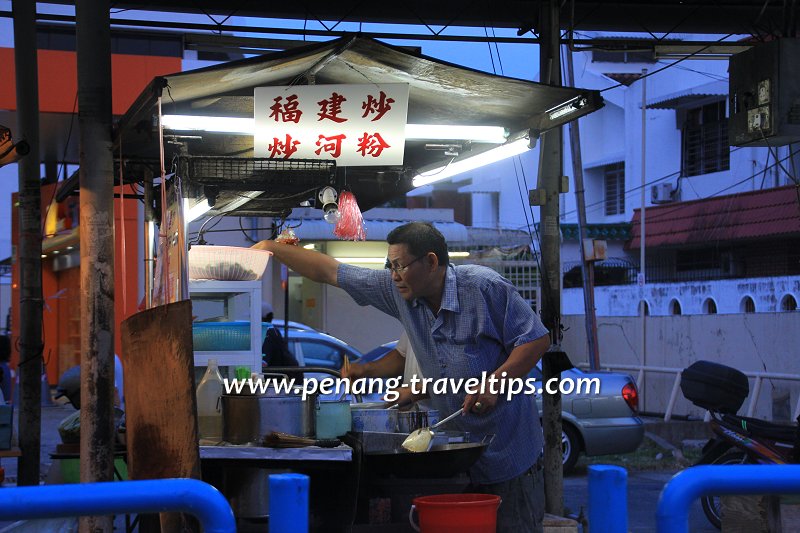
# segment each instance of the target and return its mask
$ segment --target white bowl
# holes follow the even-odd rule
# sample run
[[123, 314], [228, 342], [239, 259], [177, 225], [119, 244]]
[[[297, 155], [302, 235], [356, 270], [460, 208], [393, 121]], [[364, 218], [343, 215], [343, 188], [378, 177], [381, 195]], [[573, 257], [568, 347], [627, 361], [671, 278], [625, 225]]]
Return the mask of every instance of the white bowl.
[[222, 246], [205, 246], [195, 245], [190, 248], [188, 255], [189, 278], [193, 280], [204, 280], [247, 281], [260, 280], [267, 266], [272, 253], [268, 251], [249, 248]]

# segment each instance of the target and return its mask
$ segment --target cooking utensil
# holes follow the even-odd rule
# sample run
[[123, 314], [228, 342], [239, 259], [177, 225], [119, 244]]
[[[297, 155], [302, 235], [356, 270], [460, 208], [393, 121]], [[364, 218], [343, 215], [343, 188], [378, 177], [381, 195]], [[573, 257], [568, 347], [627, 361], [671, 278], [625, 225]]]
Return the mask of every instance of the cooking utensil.
[[[399, 478], [448, 478], [467, 471], [480, 457], [485, 450], [492, 442], [494, 435], [487, 435], [481, 442], [469, 443], [456, 443], [431, 446], [429, 451], [422, 453], [415, 453], [407, 451], [399, 446], [391, 449], [368, 451], [363, 452], [363, 470], [378, 475], [392, 475]], [[350, 433], [344, 439], [348, 445], [354, 446], [360, 434]]]
[[339, 446], [342, 442], [338, 439], [318, 439], [306, 438], [281, 432], [272, 432], [264, 438], [263, 444], [267, 447], [278, 448], [291, 448], [311, 446], [317, 446], [325, 448], [333, 448]]
[[464, 412], [460, 409], [432, 426], [418, 429], [414, 431], [403, 441], [402, 446], [405, 449], [412, 452], [425, 452], [430, 450], [434, 434], [433, 430], [460, 415]]

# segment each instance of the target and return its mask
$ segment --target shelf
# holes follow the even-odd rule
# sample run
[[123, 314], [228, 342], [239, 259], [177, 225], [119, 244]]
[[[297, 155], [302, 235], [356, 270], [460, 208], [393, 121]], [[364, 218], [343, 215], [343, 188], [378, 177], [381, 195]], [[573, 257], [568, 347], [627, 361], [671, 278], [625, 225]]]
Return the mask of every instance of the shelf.
[[[222, 302], [222, 317], [223, 321], [242, 320], [243, 316], [235, 316], [237, 310], [241, 312], [245, 311], [250, 323], [250, 345], [249, 350], [242, 350], [230, 351], [225, 350], [213, 351], [194, 351], [194, 366], [208, 366], [208, 359], [215, 359], [219, 366], [247, 366], [254, 372], [261, 372], [261, 296], [262, 284], [261, 280], [253, 281], [240, 281], [192, 280], [189, 284], [189, 291], [193, 304], [203, 302]], [[248, 301], [245, 308], [240, 301], [242, 295], [247, 295]], [[235, 305], [238, 300], [240, 305]]]

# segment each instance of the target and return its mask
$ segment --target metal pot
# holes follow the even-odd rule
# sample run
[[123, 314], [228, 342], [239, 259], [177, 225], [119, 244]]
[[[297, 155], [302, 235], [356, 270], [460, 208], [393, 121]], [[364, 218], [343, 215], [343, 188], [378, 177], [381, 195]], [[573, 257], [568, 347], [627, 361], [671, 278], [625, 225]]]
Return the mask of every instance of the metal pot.
[[260, 443], [266, 435], [274, 431], [287, 433], [293, 435], [313, 438], [315, 434], [316, 408], [317, 394], [304, 400], [299, 394], [280, 393], [269, 387], [262, 393], [253, 394], [246, 385], [240, 394], [222, 394], [223, 432], [223, 440], [233, 444]]
[[316, 439], [322, 439], [335, 438], [346, 433], [352, 429], [352, 420], [350, 403], [346, 400], [340, 401], [322, 401], [318, 402], [316, 421]]
[[398, 413], [398, 431], [401, 433], [410, 433], [415, 430], [424, 427], [428, 427], [437, 423], [440, 419], [438, 410], [419, 411], [413, 410], [411, 411], [402, 411]]
[[352, 427], [353, 431], [361, 432], [365, 431], [382, 432], [396, 432], [398, 424], [398, 411], [395, 409], [388, 409], [364, 408], [364, 404], [351, 404], [352, 422]]

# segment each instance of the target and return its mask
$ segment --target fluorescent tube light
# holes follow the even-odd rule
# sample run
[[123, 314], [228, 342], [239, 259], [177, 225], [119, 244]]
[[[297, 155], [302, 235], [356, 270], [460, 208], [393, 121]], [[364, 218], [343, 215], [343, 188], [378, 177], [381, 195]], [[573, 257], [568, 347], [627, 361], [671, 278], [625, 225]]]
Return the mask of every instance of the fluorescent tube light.
[[492, 126], [473, 126], [406, 124], [405, 133], [406, 139], [417, 140], [469, 140], [475, 142], [482, 142], [500, 144], [506, 142], [507, 132], [504, 127]]
[[184, 197], [184, 216], [185, 224], [188, 224], [206, 214], [211, 208], [206, 199], [202, 199], [190, 207], [190, 199]]
[[582, 96], [579, 96], [546, 111], [550, 120], [556, 120], [556, 119], [572, 113], [586, 106], [588, 102], [586, 97]]
[[448, 253], [449, 257], [462, 258], [469, 257], [470, 253], [471, 252], [465, 251], [451, 251]]
[[[478, 142], [501, 144], [506, 141], [507, 133], [504, 127], [496, 126], [429, 125], [425, 124], [406, 124], [405, 135], [408, 140], [466, 140]], [[242, 135], [253, 135], [255, 128], [255, 118], [244, 118], [190, 115], [162, 115], [162, 124], [165, 129], [185, 131], [201, 131]]]
[[385, 264], [387, 258], [383, 257], [335, 257], [336, 260], [343, 263], [360, 264]]
[[413, 178], [413, 186], [418, 187], [440, 181], [471, 170], [522, 154], [530, 149], [530, 140], [526, 137], [521, 137], [516, 140], [475, 154], [466, 153], [462, 156], [454, 158], [450, 163], [438, 166], [432, 169], [423, 171]]
[[162, 115], [162, 126], [166, 129], [186, 131], [201, 131], [227, 133], [246, 135], [252, 135], [255, 128], [255, 118], [249, 118], [222, 117], [210, 116], [177, 115]]

